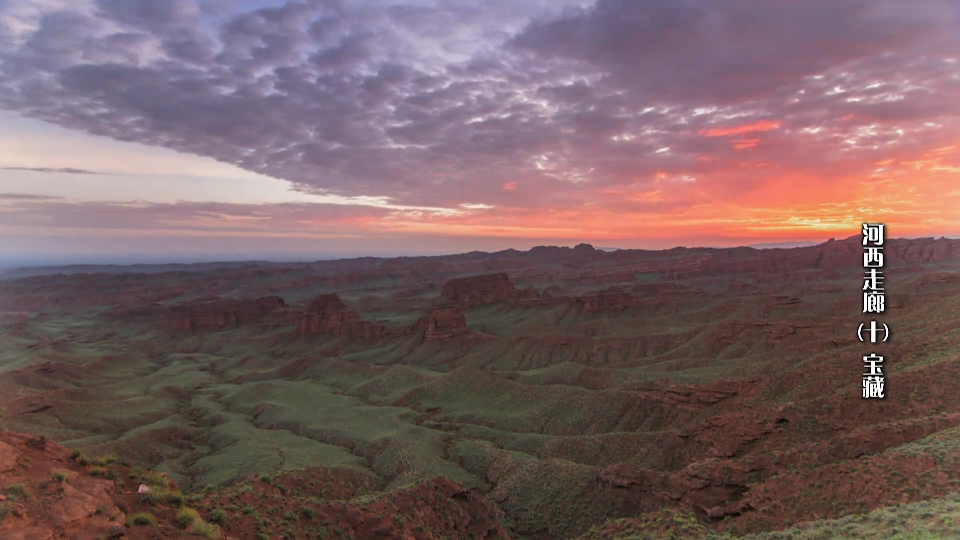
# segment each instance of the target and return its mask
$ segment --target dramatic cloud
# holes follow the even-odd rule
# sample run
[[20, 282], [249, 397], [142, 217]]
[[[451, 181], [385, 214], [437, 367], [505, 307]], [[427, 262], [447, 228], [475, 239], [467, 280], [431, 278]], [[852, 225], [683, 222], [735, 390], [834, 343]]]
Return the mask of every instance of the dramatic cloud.
[[909, 6], [897, 1], [856, 0], [752, 1], [659, 0], [648, 2], [625, 0], [600, 0], [595, 6], [576, 15], [551, 22], [534, 24], [514, 40], [514, 45], [544, 58], [581, 61], [585, 70], [604, 74], [612, 86], [627, 88], [656, 102], [668, 99], [685, 103], [738, 104], [754, 100], [770, 100], [778, 91], [794, 87], [806, 77], [889, 53], [911, 56], [942, 53], [957, 46], [950, 32], [956, 28], [956, 6], [946, 1], [924, 1]]
[[[960, 139], [960, 4], [955, 0], [652, 0], [486, 1], [304, 0], [240, 9], [250, 3], [188, 0], [12, 0], [0, 5], [0, 108], [77, 130], [206, 156], [293, 183], [303, 193], [375, 198], [400, 206], [449, 209], [449, 213], [380, 213], [370, 217], [400, 229], [488, 230], [500, 234], [593, 227], [620, 238], [630, 228], [670, 222], [693, 228], [774, 226], [824, 230], [849, 225], [870, 209], [933, 226], [960, 226], [956, 212], [956, 156], [942, 152]], [[162, 227], [168, 209], [106, 206], [103, 219], [140, 211]], [[283, 220], [268, 212], [264, 219], [284, 228], [314, 210], [285, 209]], [[924, 215], [916, 206], [945, 189]], [[775, 213], [791, 212], [792, 225]], [[911, 188], [920, 173], [925, 186]], [[169, 209], [182, 219], [184, 206]]]

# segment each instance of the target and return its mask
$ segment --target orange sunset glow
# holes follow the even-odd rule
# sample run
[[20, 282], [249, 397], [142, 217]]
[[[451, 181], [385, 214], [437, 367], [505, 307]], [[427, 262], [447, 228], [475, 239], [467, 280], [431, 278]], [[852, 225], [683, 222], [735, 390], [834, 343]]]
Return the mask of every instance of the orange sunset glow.
[[142, 9], [115, 3], [16, 0], [0, 6], [0, 235], [7, 258], [136, 253], [183, 255], [448, 252], [584, 242], [621, 247], [724, 246], [823, 240], [857, 234], [862, 221], [888, 222], [891, 236], [960, 236], [959, 10], [955, 1], [925, 0], [914, 9], [893, 0], [854, 4], [822, 0], [774, 3], [569, 0], [553, 3], [508, 2], [467, 8], [446, 3], [360, 2], [266, 1], [239, 3], [186, 0]]
[[709, 137], [717, 137], [735, 135], [741, 135], [754, 132], [761, 132], [780, 128], [780, 121], [760, 121], [755, 123], [725, 128], [714, 128], [701, 131], [701, 133]]

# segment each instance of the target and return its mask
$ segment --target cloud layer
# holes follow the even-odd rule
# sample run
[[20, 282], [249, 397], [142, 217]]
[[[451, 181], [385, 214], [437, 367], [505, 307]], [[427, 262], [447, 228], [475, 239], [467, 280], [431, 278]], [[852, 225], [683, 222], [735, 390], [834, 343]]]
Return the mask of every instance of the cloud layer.
[[34, 167], [2, 167], [0, 170], [7, 170], [58, 174], [103, 174], [103, 173], [70, 167], [64, 168]]
[[[308, 193], [384, 198], [394, 205], [449, 209], [451, 213], [394, 212], [372, 216], [400, 229], [464, 231], [572, 231], [589, 226], [620, 239], [632, 229], [670, 222], [695, 234], [711, 227], [826, 230], [852, 224], [866, 212], [928, 227], [960, 227], [956, 202], [958, 123], [960, 96], [960, 2], [949, 0], [806, 0], [802, 1], [712, 0], [489, 1], [437, 0], [433, 2], [317, 0], [278, 2], [242, 11], [231, 1], [167, 0], [11, 0], [0, 6], [0, 107], [77, 130], [206, 156], [291, 182]], [[298, 208], [285, 208], [293, 222], [302, 217]], [[143, 215], [163, 215], [156, 207]]]

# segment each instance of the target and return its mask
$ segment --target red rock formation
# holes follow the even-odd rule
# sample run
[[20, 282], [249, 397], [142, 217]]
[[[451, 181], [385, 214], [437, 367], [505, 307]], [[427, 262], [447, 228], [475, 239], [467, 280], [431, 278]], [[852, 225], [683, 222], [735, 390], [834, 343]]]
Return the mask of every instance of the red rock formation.
[[21, 312], [37, 312], [42, 311], [50, 306], [50, 302], [47, 298], [39, 296], [25, 296], [21, 297], [16, 297], [0, 299], [0, 312], [8, 311]]
[[437, 287], [433, 282], [426, 282], [415, 287], [403, 289], [396, 292], [391, 296], [395, 301], [406, 302], [413, 300], [421, 299], [425, 293], [434, 293]]
[[825, 343], [833, 342], [835, 347], [849, 345], [855, 343], [855, 336], [844, 337], [840, 342], [835, 335], [835, 327], [829, 323], [791, 323], [780, 321], [753, 321], [731, 320], [717, 324], [707, 337], [704, 350], [710, 354], [720, 354], [726, 348], [731, 346], [758, 347], [768, 351], [780, 346], [788, 346], [797, 352], [815, 352]]
[[888, 242], [888, 248], [885, 255], [892, 264], [902, 262], [907, 263], [940, 262], [955, 261], [960, 255], [960, 241], [943, 238], [920, 238], [916, 239], [895, 239]]
[[586, 314], [597, 313], [603, 311], [623, 311], [637, 304], [637, 298], [625, 292], [620, 287], [613, 287], [602, 290], [590, 295], [579, 296], [572, 299], [573, 302], [581, 305], [581, 313]]
[[335, 294], [322, 294], [315, 298], [304, 313], [300, 321], [299, 330], [299, 335], [314, 334], [323, 334], [337, 336], [347, 335], [372, 339], [383, 337], [386, 333], [386, 329], [381, 325], [361, 320], [357, 312], [349, 310], [345, 303]]
[[[274, 476], [269, 483], [254, 479], [251, 483], [254, 489], [237, 495], [217, 491], [204, 495], [208, 504], [225, 510], [228, 516], [222, 529], [227, 540], [255, 538], [263, 526], [258, 524], [259, 517], [241, 513], [240, 508], [250, 505], [269, 515], [282, 515], [288, 512], [301, 513], [303, 508], [309, 508], [311, 518], [301, 518], [287, 528], [294, 530], [288, 537], [307, 538], [317, 522], [325, 524], [322, 530], [340, 531], [328, 537], [367, 539], [441, 539], [470, 538], [492, 540], [509, 540], [510, 536], [499, 525], [500, 512], [493, 502], [449, 479], [441, 477], [430, 478], [379, 496], [356, 499], [360, 494], [367, 495], [371, 486], [368, 477], [345, 468], [329, 469], [302, 469], [293, 474]], [[292, 499], [287, 493], [292, 491], [316, 495], [325, 501], [311, 497], [309, 501]], [[284, 487], [282, 494], [277, 488], [278, 484]]]
[[[0, 431], [0, 537], [5, 540], [104, 539], [127, 538], [133, 540], [202, 538], [193, 530], [183, 527], [180, 504], [163, 494], [181, 494], [178, 486], [163, 474], [135, 472], [120, 462], [97, 467], [73, 456], [69, 450], [46, 438]], [[257, 487], [238, 496], [224, 491], [204, 491], [203, 499], [228, 512], [219, 527], [208, 526], [202, 537], [227, 539], [254, 538], [259, 528], [256, 518], [240, 511], [240, 506], [256, 505], [278, 515], [310, 509], [309, 517], [317, 516], [316, 522], [334, 524], [350, 538], [422, 538], [424, 523], [436, 538], [483, 538], [491, 540], [510, 540], [499, 524], [500, 513], [493, 502], [451, 480], [440, 477], [425, 479], [411, 486], [359, 502], [348, 502], [373, 488], [369, 476], [342, 468], [317, 468], [271, 479], [269, 485], [255, 478], [249, 481]], [[316, 480], [308, 483], [306, 479], [322, 479], [322, 492], [331, 502], [295, 500], [285, 494], [288, 490], [320, 495]], [[312, 524], [290, 524], [297, 537], [311, 536]], [[138, 515], [152, 523], [143, 526], [128, 518]], [[285, 488], [283, 493], [273, 487], [282, 483]]]
[[439, 341], [452, 339], [468, 335], [470, 331], [467, 326], [465, 318], [461, 310], [457, 305], [438, 302], [433, 305], [429, 314], [417, 321], [414, 326], [415, 331], [423, 330], [425, 341]]
[[[123, 525], [125, 516], [110, 497], [117, 491], [113, 481], [93, 476], [70, 462], [67, 449], [45, 439], [7, 432], [0, 432], [0, 508], [5, 513], [0, 519], [0, 538], [15, 540], [66, 538], [118, 538], [124, 535]], [[20, 491], [29, 496], [11, 496], [7, 489], [16, 484]], [[51, 477], [56, 472], [62, 476], [63, 481], [51, 482]]]
[[[750, 248], [738, 248], [726, 250], [715, 250], [700, 261], [701, 272], [706, 274], [753, 272], [760, 276], [787, 273], [793, 271], [818, 269], [830, 271], [840, 269], [862, 267], [862, 236], [856, 235], [845, 239], [828, 242], [814, 246], [788, 249], [755, 250]], [[921, 238], [917, 239], [888, 239], [884, 245], [885, 266], [912, 265], [953, 261], [960, 257], [960, 241], [943, 238]]]
[[544, 298], [549, 298], [549, 295], [542, 296], [540, 292], [536, 288], [528, 287], [517, 291], [516, 296], [512, 299], [516, 306], [517, 305], [522, 306], [537, 305], [544, 301]]
[[642, 389], [637, 392], [642, 399], [682, 410], [695, 411], [711, 406], [737, 395], [741, 389], [736, 383], [716, 383], [712, 385], [694, 386], [670, 385], [664, 388]]
[[752, 507], [743, 496], [757, 479], [771, 472], [771, 461], [764, 456], [737, 461], [726, 459], [741, 452], [753, 442], [780, 431], [776, 417], [762, 419], [729, 416], [712, 417], [700, 427], [676, 434], [685, 444], [704, 445], [714, 459], [696, 461], [673, 473], [655, 471], [624, 463], [617, 464], [598, 470], [597, 478], [602, 484], [644, 492], [667, 501], [680, 501], [712, 519], [737, 515]]
[[717, 250], [701, 262], [702, 272], [708, 274], [753, 273], [759, 276], [775, 275], [810, 269], [821, 269], [832, 270], [839, 267], [854, 267], [863, 251], [859, 243], [847, 241], [838, 242], [834, 241], [815, 246], [790, 249], [757, 250], [750, 248], [739, 248], [728, 250]]
[[441, 294], [443, 297], [465, 309], [479, 305], [499, 302], [508, 300], [517, 297], [518, 291], [505, 273], [497, 273], [453, 279], [444, 284]]
[[960, 281], [960, 273], [954, 273], [942, 272], [940, 273], [934, 273], [923, 277], [920, 282], [921, 285], [932, 284], [940, 284], [951, 283]]
[[221, 328], [255, 321], [263, 315], [281, 310], [285, 307], [284, 300], [277, 295], [253, 299], [222, 299], [204, 300], [182, 305], [172, 306], [164, 309], [173, 319], [173, 325], [175, 329], [191, 330], [201, 328]]

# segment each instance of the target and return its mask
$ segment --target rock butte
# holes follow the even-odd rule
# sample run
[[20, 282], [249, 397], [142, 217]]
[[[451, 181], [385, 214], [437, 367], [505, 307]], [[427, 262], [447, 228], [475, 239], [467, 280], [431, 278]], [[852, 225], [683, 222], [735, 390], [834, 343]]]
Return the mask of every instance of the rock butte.
[[368, 322], [362, 321], [357, 313], [348, 309], [345, 303], [335, 294], [324, 294], [315, 298], [309, 305], [302, 317], [299, 327], [299, 334], [304, 335], [313, 333], [337, 336], [353, 336], [368, 339], [376, 339], [384, 336], [386, 332], [383, 326]]
[[424, 337], [426, 341], [442, 341], [467, 336], [470, 332], [463, 313], [458, 305], [441, 302], [432, 304], [430, 313], [416, 323], [416, 329], [424, 329]]
[[510, 300], [517, 296], [516, 288], [505, 273], [496, 273], [455, 279], [449, 281], [444, 285], [441, 293], [443, 297], [464, 309], [468, 309], [479, 305], [488, 304]]

